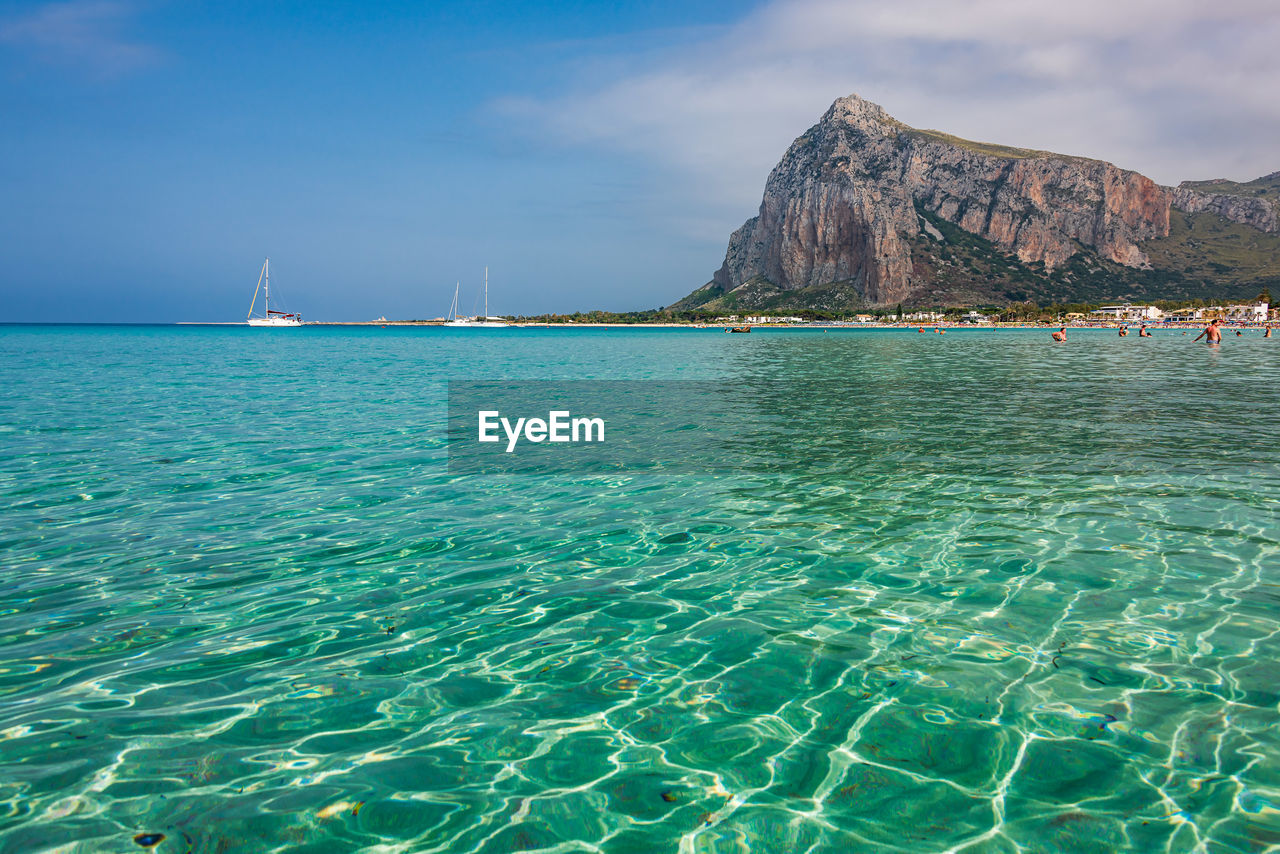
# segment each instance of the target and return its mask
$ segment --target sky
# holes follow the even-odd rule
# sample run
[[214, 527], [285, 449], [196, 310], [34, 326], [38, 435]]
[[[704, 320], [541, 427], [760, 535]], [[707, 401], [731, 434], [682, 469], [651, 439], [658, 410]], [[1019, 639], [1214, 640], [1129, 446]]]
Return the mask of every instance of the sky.
[[669, 304], [705, 283], [720, 264], [729, 234], [756, 211], [769, 169], [836, 98], [857, 92], [908, 124], [982, 140], [1101, 158], [1167, 183], [1216, 177], [1248, 180], [1280, 169], [1280, 4], [1272, 0], [894, 0], [825, 0], [590, 2], [248, 2], [244, 0], [0, 0], [0, 321], [155, 322], [243, 320], [265, 255], [271, 257], [273, 296], [309, 320], [437, 317], [445, 313], [460, 282], [462, 313], [476, 312], [487, 265], [493, 314], [646, 309]]

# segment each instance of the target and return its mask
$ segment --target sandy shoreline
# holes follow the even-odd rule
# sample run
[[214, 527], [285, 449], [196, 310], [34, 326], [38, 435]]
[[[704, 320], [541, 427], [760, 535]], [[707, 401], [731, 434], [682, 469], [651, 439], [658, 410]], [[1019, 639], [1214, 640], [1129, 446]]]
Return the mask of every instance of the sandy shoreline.
[[[1118, 330], [1126, 324], [1057, 324], [1003, 324], [935, 323], [923, 324], [833, 323], [816, 322], [797, 324], [750, 324], [752, 330], [847, 330], [870, 329], [931, 330], [939, 328], [950, 330], [1054, 330], [1064, 327], [1069, 330]], [[740, 324], [634, 323], [512, 323], [506, 328], [594, 328], [723, 330]], [[446, 327], [443, 323], [408, 321], [368, 321], [330, 322], [306, 322], [305, 326]], [[1197, 321], [1193, 323], [1165, 323], [1127, 324], [1128, 328], [1135, 329], [1144, 324], [1149, 330], [1186, 330], [1203, 328], [1208, 322]], [[1263, 330], [1264, 324], [1256, 323], [1224, 323], [1222, 328]], [[241, 324], [216, 324], [221, 325], [245, 325]]]
[[[1201, 329], [1209, 324], [1205, 321], [1170, 323], [1091, 323], [1075, 324], [1047, 323], [1037, 324], [1017, 323], [1013, 324], [987, 323], [981, 324], [936, 322], [925, 324], [859, 323], [824, 322], [780, 324], [750, 324], [752, 330], [835, 330], [888, 329], [913, 330], [922, 328], [928, 331], [936, 329], [958, 330], [1054, 330], [1064, 327], [1068, 330], [1118, 330], [1123, 327], [1136, 329], [1144, 325], [1150, 330], [1182, 330]], [[640, 323], [571, 323], [513, 322], [504, 327], [485, 327], [490, 328], [593, 328], [723, 330], [742, 324]], [[446, 324], [436, 321], [307, 321], [302, 325], [310, 327], [433, 327], [446, 328]], [[220, 322], [180, 321], [173, 325], [206, 326], [248, 326], [243, 322]], [[1263, 330], [1266, 325], [1258, 322], [1240, 323], [1224, 322], [1222, 328]], [[1280, 327], [1280, 320], [1270, 324]]]

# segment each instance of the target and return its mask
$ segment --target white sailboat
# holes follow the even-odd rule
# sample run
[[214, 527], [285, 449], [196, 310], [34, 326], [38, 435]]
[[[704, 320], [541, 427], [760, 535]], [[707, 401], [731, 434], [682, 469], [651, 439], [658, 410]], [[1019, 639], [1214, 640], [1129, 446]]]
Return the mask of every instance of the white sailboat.
[[[269, 257], [264, 262], [255, 292], [247, 318], [248, 325], [253, 326], [284, 327], [297, 327], [302, 325], [302, 319], [300, 314], [269, 309]], [[264, 315], [255, 317], [253, 313], [259, 291], [262, 291], [264, 298]]]
[[460, 283], [456, 283], [455, 288], [455, 295], [444, 324], [446, 326], [454, 327], [471, 325], [470, 319], [464, 318], [459, 318], [457, 315]]
[[506, 320], [500, 317], [492, 317], [488, 315], [488, 269], [486, 266], [484, 282], [484, 315], [468, 318], [458, 318], [456, 313], [458, 302], [458, 286], [455, 287], [455, 297], [448, 316], [444, 325], [454, 327], [506, 327], [510, 325]]

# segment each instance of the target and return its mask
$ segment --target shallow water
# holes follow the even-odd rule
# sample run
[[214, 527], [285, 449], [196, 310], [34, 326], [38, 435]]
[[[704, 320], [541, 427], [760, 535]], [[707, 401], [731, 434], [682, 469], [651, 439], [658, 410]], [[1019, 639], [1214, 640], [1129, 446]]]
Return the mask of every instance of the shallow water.
[[[1280, 343], [1251, 332], [1212, 351], [1173, 331], [1145, 340], [1085, 331], [1056, 347], [1045, 332], [776, 331], [729, 337], [714, 330], [453, 330], [392, 328], [0, 327], [0, 851], [138, 851], [135, 834], [163, 834], [162, 851], [926, 851], [1261, 851], [1280, 844]], [[756, 470], [665, 476], [459, 477], [445, 467], [446, 379], [709, 379], [733, 384], [784, 416], [756, 450], [769, 459]]]

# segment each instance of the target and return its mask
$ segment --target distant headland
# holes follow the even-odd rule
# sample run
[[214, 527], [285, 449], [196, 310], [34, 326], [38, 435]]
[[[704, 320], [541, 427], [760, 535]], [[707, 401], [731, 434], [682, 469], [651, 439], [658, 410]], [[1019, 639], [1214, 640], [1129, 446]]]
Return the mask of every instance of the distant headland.
[[710, 282], [668, 308], [675, 311], [701, 310], [717, 314], [771, 311], [835, 314], [907, 307], [915, 309], [1095, 306], [1119, 301], [1238, 302], [1280, 283], [1280, 171], [1244, 184], [1218, 179], [1165, 187], [1140, 174], [1099, 160], [965, 140], [938, 131], [910, 128], [879, 107], [854, 95], [836, 100], [819, 122], [795, 140], [769, 176], [759, 212], [730, 237], [724, 262]]

